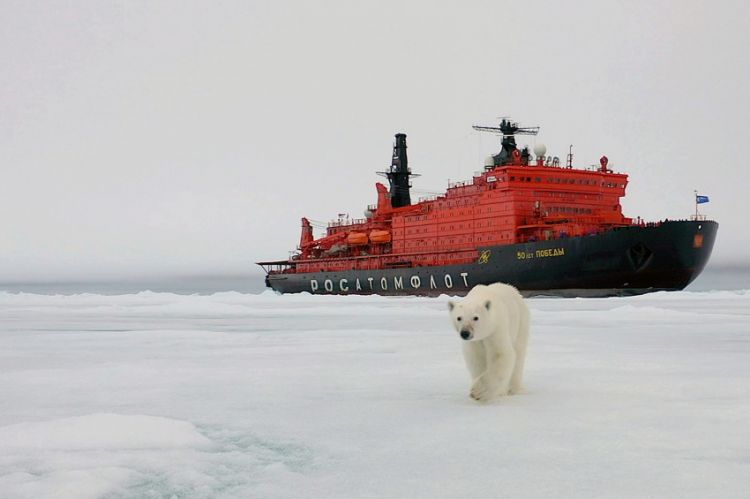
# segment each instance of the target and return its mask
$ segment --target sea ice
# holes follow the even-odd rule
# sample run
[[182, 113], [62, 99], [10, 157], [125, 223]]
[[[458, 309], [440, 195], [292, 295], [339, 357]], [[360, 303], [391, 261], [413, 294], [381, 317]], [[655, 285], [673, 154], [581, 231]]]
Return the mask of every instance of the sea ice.
[[459, 340], [448, 324], [447, 298], [400, 298], [221, 293], [209, 296], [145, 293], [115, 296], [92, 295], [52, 296], [0, 293], [0, 496], [13, 498], [178, 497], [347, 498], [628, 497], [746, 497], [750, 472], [750, 291], [656, 293], [632, 298], [586, 299], [531, 299], [532, 329], [525, 377], [526, 393], [481, 406], [469, 399]]

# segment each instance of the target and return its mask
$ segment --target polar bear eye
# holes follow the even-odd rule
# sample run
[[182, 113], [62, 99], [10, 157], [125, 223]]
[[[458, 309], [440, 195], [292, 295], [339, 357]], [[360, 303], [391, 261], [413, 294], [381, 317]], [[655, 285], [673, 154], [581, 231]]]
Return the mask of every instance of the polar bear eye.
[[474, 316], [473, 319], [474, 321], [478, 321], [479, 319], [479, 317], [478, 316]]
[[459, 322], [460, 322], [462, 321], [462, 317], [460, 316], [458, 316], [456, 320]]

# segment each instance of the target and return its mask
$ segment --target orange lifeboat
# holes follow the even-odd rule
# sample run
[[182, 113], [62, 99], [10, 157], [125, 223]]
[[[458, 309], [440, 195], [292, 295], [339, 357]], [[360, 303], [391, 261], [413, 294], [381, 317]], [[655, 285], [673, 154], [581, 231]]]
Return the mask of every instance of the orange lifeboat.
[[354, 232], [348, 233], [347, 240], [348, 244], [352, 246], [365, 245], [368, 243], [368, 237], [366, 233]]
[[370, 240], [374, 243], [387, 243], [391, 241], [391, 235], [389, 231], [385, 230], [372, 230], [369, 236]]

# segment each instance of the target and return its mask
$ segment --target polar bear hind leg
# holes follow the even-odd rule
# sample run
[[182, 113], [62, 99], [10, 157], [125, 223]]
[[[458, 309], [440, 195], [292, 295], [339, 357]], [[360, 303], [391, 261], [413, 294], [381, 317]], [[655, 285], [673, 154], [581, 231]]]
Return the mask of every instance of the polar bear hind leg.
[[522, 381], [530, 328], [530, 313], [528, 307], [521, 299], [518, 303], [520, 319], [518, 326], [519, 328], [514, 347], [515, 347], [516, 356], [514, 368], [510, 383], [510, 393], [515, 394], [519, 393], [523, 390]]

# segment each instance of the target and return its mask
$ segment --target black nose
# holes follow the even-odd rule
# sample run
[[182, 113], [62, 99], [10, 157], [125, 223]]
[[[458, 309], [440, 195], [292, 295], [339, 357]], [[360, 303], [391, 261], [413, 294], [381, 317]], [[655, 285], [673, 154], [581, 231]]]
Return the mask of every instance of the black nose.
[[462, 330], [460, 333], [461, 338], [465, 340], [467, 340], [471, 337], [471, 333], [470, 332], [466, 330]]

